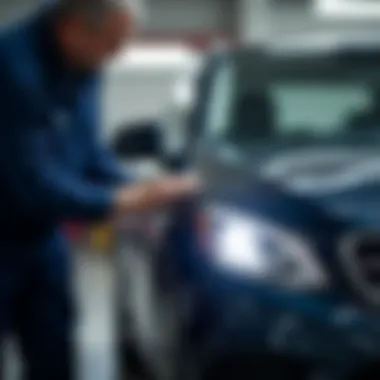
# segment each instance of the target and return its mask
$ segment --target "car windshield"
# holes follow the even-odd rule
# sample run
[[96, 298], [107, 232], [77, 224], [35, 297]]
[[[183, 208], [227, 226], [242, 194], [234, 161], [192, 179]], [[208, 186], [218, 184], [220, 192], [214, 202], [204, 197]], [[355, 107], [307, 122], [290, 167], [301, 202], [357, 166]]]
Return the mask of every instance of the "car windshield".
[[312, 142], [329, 140], [356, 135], [380, 134], [380, 71], [374, 67], [368, 68], [363, 62], [330, 60], [326, 58], [317, 60], [283, 60], [275, 58], [255, 61], [252, 57], [239, 57], [234, 59], [226, 60], [215, 69], [210, 98], [207, 124], [208, 132], [212, 137], [237, 144], [294, 141], [299, 140]]

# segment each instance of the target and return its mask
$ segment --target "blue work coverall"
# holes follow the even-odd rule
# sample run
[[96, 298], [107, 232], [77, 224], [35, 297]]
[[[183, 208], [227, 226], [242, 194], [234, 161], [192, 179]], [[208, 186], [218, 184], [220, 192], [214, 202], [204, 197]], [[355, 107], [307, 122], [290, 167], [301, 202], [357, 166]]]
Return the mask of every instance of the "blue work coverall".
[[95, 73], [82, 73], [72, 72], [66, 67], [55, 42], [48, 10], [44, 10], [1, 32], [0, 41], [0, 314], [0, 335], [2, 340], [9, 331], [16, 332], [27, 366], [27, 378], [31, 380], [65, 380], [72, 378], [71, 354], [73, 313], [70, 280], [71, 274], [68, 247], [61, 230], [63, 222], [70, 220], [85, 221], [96, 221], [107, 217], [112, 207], [112, 194], [116, 185], [124, 181], [125, 177], [101, 143], [99, 137], [99, 95], [100, 77]]

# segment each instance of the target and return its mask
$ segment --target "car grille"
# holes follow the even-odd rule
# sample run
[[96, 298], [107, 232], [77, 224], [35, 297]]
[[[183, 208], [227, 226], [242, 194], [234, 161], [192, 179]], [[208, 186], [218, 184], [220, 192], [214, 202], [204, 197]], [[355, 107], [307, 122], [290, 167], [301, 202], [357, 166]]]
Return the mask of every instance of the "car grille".
[[380, 231], [377, 233], [359, 233], [348, 236], [344, 239], [341, 251], [344, 265], [347, 273], [355, 288], [366, 298], [373, 302], [380, 304]]

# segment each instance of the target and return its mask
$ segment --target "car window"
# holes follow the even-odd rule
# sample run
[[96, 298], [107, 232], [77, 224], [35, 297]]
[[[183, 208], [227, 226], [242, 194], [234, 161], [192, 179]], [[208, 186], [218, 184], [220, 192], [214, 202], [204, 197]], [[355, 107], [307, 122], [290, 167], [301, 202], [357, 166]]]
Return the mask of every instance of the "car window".
[[235, 89], [234, 66], [230, 63], [225, 63], [216, 73], [212, 86], [209, 105], [210, 109], [206, 114], [208, 119], [206, 123], [208, 127], [208, 133], [214, 136], [222, 136], [226, 133], [228, 133], [228, 128], [233, 122], [232, 118], [233, 102], [235, 93]]
[[296, 85], [286, 84], [273, 85], [270, 90], [271, 94], [271, 100], [274, 104], [275, 127], [278, 134], [285, 135], [300, 132], [311, 133], [315, 135], [331, 135], [342, 132], [351, 127], [350, 126], [351, 119], [356, 113], [370, 111], [373, 106], [371, 89], [363, 85], [329, 84], [309, 84], [305, 83]]
[[238, 65], [228, 63], [223, 66], [215, 73], [208, 113], [207, 127], [210, 135], [216, 138], [242, 143], [264, 139], [277, 140], [290, 139], [301, 137], [311, 139], [324, 139], [334, 136], [359, 132], [380, 132], [380, 76], [377, 82], [358, 75], [353, 79], [349, 74], [337, 78], [331, 73], [327, 73], [326, 77], [313, 78], [312, 70], [310, 77], [298, 78], [282, 76], [278, 78], [274, 76], [267, 75], [268, 79], [261, 79], [253, 67], [240, 73]]

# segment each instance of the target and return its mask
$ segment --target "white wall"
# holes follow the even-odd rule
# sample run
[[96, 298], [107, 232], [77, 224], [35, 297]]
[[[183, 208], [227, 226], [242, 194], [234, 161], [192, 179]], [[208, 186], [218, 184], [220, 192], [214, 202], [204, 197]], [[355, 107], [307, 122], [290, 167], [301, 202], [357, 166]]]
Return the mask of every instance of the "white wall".
[[[141, 8], [146, 11], [146, 28], [153, 31], [175, 31], [177, 30], [203, 32], [228, 27], [234, 22], [234, 3], [238, 2], [234, 0], [134, 0], [145, 5]], [[13, 20], [29, 10], [49, 0], [0, 0], [0, 25]]]
[[273, 10], [271, 19], [272, 31], [279, 33], [284, 31], [289, 33], [307, 30], [324, 30], [341, 31], [357, 29], [360, 30], [371, 30], [375, 29], [380, 31], [380, 19], [377, 21], [370, 21], [366, 20], [360, 21], [338, 20], [340, 21], [318, 17], [313, 11], [312, 7], [306, 5], [302, 6], [298, 5], [285, 5], [281, 6], [277, 5], [275, 9]]
[[271, 25], [272, 9], [268, 5], [268, 0], [238, 0], [239, 3], [238, 12], [239, 21], [238, 26], [238, 30], [241, 41], [248, 43], [254, 43], [259, 42], [267, 37], [267, 36], [271, 31]]
[[155, 71], [150, 73], [139, 71], [132, 71], [130, 72], [113, 76], [109, 75], [103, 92], [104, 100], [104, 122], [107, 136], [112, 135], [118, 127], [125, 123], [141, 119], [158, 117], [163, 111], [168, 104], [173, 94], [173, 88], [175, 81], [178, 77], [177, 73], [173, 71]]
[[4, 25], [15, 20], [36, 7], [42, 1], [40, 0], [0, 0], [0, 25]]
[[340, 20], [338, 21], [319, 17], [314, 13], [311, 5], [311, 1], [295, 1], [291, 2], [284, 0], [240, 0], [240, 16], [242, 21], [240, 33], [244, 41], [255, 41], [263, 35], [268, 34], [274, 35], [293, 34], [301, 33], [311, 31], [333, 31], [372, 30], [376, 30], [380, 32], [380, 21], [373, 20], [371, 21], [366, 20], [360, 21]]
[[148, 7], [148, 29], [152, 30], [171, 31], [176, 31], [176, 30], [197, 32], [199, 33], [231, 28], [234, 22], [234, 5], [235, 1], [227, 0], [146, 0]]

